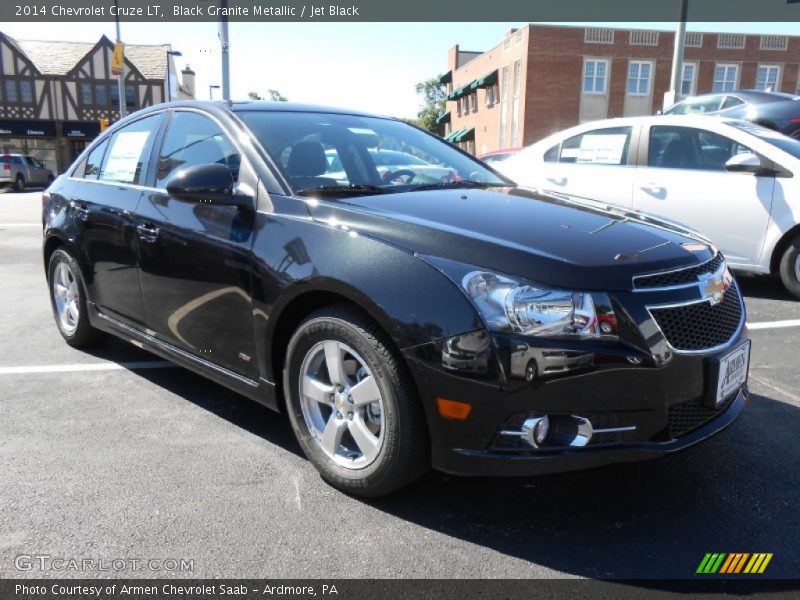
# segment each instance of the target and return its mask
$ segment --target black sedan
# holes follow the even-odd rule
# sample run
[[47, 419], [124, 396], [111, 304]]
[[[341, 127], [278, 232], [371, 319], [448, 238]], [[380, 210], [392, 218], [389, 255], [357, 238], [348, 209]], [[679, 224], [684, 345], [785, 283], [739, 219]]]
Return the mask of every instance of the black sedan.
[[737, 90], [731, 92], [700, 95], [680, 102], [667, 109], [663, 114], [705, 114], [747, 120], [796, 138], [800, 136], [800, 96], [777, 92], [766, 92], [754, 90]]
[[[660, 456], [699, 442], [732, 422], [746, 406], [749, 351], [742, 298], [722, 256], [703, 238], [668, 223], [585, 200], [519, 188], [454, 146], [398, 120], [345, 111], [279, 103], [165, 103], [137, 112], [103, 133], [43, 195], [44, 262], [56, 324], [67, 343], [82, 348], [112, 333], [286, 414], [306, 455], [327, 481], [348, 492], [368, 496], [386, 494], [414, 480], [429, 467], [456, 474], [521, 475], [559, 471]], [[388, 174], [379, 171], [372, 157], [378, 149], [404, 152], [443, 168], [444, 177], [404, 168]], [[328, 175], [333, 153], [341, 166], [335, 179]]]

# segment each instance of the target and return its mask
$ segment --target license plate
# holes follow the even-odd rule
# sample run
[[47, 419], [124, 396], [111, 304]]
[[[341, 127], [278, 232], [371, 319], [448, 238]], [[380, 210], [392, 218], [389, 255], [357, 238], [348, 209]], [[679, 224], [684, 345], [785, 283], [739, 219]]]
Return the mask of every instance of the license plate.
[[749, 363], [750, 345], [749, 341], [721, 359], [720, 358], [715, 399], [715, 406], [718, 406], [747, 381]]

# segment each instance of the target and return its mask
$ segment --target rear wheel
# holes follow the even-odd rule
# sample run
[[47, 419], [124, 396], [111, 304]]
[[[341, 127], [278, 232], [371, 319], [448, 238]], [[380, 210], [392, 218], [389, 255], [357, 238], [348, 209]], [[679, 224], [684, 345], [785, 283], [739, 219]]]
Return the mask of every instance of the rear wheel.
[[797, 236], [787, 247], [781, 259], [779, 269], [780, 276], [783, 284], [789, 292], [800, 300], [800, 236]]
[[424, 418], [409, 378], [382, 331], [360, 312], [345, 306], [317, 310], [302, 323], [290, 340], [284, 372], [284, 389], [290, 421], [301, 447], [325, 480], [345, 492], [370, 497], [385, 495], [409, 483], [424, 473], [428, 464], [428, 445]]
[[16, 177], [15, 181], [14, 188], [16, 192], [24, 192], [25, 190], [25, 182], [24, 177], [20, 174]]
[[62, 336], [68, 344], [74, 347], [87, 347], [101, 340], [105, 337], [103, 333], [91, 326], [88, 317], [86, 303], [86, 295], [80, 278], [78, 265], [69, 253], [61, 248], [52, 253], [48, 266], [48, 279], [50, 290], [51, 302], [57, 326]]

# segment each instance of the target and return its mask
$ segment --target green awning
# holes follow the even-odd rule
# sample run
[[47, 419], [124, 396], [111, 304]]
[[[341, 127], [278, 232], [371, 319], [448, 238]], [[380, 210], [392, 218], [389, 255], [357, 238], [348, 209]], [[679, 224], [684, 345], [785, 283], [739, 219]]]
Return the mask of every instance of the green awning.
[[460, 87], [456, 89], [448, 95], [447, 100], [455, 100], [460, 98], [469, 93], [469, 87], [470, 83]]
[[451, 117], [451, 113], [448, 111], [436, 118], [436, 123], [438, 124], [442, 124], [450, 121]]
[[449, 141], [456, 143], [469, 140], [474, 139], [474, 128], [465, 128], [458, 131]]
[[469, 88], [472, 90], [489, 87], [497, 83], [498, 75], [498, 71], [494, 70], [469, 84]]
[[452, 71], [449, 71], [444, 74], [440, 76], [439, 81], [440, 84], [448, 84], [452, 82]]
[[463, 128], [452, 132], [444, 138], [446, 141], [450, 142], [454, 142], [456, 137], [463, 133], [467, 129]]

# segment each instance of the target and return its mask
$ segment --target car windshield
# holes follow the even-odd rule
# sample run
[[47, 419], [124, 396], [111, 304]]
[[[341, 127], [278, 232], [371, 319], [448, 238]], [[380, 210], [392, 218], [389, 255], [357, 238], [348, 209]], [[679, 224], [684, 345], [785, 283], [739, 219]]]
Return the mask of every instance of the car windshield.
[[702, 114], [719, 110], [722, 97], [721, 95], [710, 95], [710, 96], [691, 98], [678, 103], [664, 111], [664, 114], [671, 115], [696, 114]]
[[502, 179], [479, 162], [437, 138], [403, 122], [385, 118], [341, 114], [309, 112], [242, 110], [237, 113], [281, 170], [296, 194], [323, 193], [327, 195], [365, 195], [426, 189], [437, 186], [510, 185], [507, 180]]
[[800, 158], [800, 140], [794, 139], [766, 127], [745, 121], [728, 121], [729, 125], [755, 136], [765, 142], [777, 147], [787, 153], [796, 158]]

